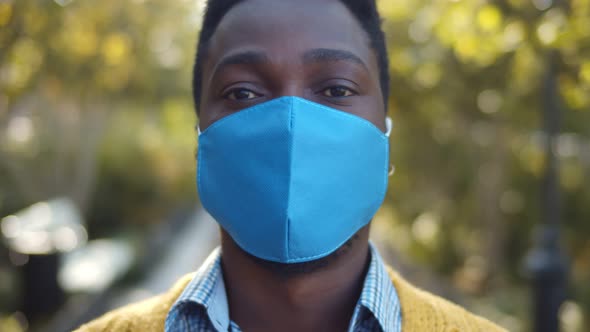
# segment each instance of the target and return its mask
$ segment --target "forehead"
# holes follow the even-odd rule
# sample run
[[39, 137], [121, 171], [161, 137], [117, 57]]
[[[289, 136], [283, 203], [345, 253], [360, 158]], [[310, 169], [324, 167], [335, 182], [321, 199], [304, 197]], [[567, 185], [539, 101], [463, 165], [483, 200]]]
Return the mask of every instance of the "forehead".
[[210, 58], [215, 59], [234, 50], [247, 49], [253, 49], [268, 52], [272, 58], [278, 58], [301, 55], [306, 49], [318, 48], [332, 48], [345, 50], [353, 52], [368, 63], [372, 62], [374, 57], [369, 45], [368, 37], [357, 20], [341, 2], [336, 0], [246, 0], [232, 8], [223, 18], [210, 41]]

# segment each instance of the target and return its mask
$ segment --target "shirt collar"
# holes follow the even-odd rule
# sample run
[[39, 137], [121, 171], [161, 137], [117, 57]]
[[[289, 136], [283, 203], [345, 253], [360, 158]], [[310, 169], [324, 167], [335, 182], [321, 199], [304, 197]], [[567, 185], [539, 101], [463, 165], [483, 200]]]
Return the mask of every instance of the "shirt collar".
[[169, 313], [167, 320], [179, 313], [186, 308], [190, 308], [192, 304], [196, 304], [202, 307], [205, 311], [210, 321], [218, 331], [227, 331], [230, 323], [226, 291], [222, 275], [220, 248], [216, 248], [209, 256], [196, 273], [192, 280], [187, 286], [180, 296], [173, 305]]
[[[227, 331], [230, 323], [227, 299], [222, 273], [220, 248], [216, 248], [210, 255], [172, 307], [168, 318], [175, 315], [191, 304], [198, 304], [205, 310], [210, 321], [218, 331]], [[377, 320], [383, 331], [395, 331], [400, 324], [401, 312], [399, 300], [393, 284], [387, 273], [383, 260], [374, 246], [370, 243], [371, 260], [360, 297], [351, 322], [352, 329], [362, 317], [361, 310], [368, 310], [371, 314], [371, 318]]]
[[351, 325], [358, 323], [361, 308], [367, 309], [379, 323], [383, 331], [397, 331], [401, 323], [401, 309], [399, 299], [393, 283], [388, 274], [383, 261], [380, 255], [371, 242], [370, 244], [371, 260], [367, 274], [364, 283], [362, 292], [355, 311]]

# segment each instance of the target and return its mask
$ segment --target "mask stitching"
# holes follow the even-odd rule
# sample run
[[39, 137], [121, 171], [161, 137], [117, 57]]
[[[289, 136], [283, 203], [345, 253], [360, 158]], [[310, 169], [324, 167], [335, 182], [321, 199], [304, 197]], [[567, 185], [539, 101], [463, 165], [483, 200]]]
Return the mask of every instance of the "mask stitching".
[[199, 144], [197, 154], [197, 186], [199, 197], [201, 201], [201, 205], [203, 206], [206, 204], [203, 204], [205, 199], [203, 198], [205, 197], [202, 193], [201, 175], [202, 171], [202, 158], [203, 150], [201, 146], [201, 144]]
[[289, 189], [287, 193], [287, 207], [286, 216], [287, 220], [286, 225], [286, 238], [285, 251], [288, 262], [290, 260], [291, 250], [290, 244], [291, 222], [289, 210], [290, 206], [291, 194], [292, 189], [290, 184], [292, 176], [291, 171], [293, 165], [294, 135], [294, 128], [293, 124], [294, 120], [294, 100], [290, 100], [289, 117], [289, 130], [293, 133], [290, 133], [289, 137], [290, 143], [289, 151], [289, 179], [288, 177], [289, 185]]
[[261, 108], [268, 107], [268, 103], [285, 103], [284, 98], [288, 97], [282, 97], [280, 98], [272, 99], [272, 100], [246, 108], [245, 108], [234, 113], [226, 116], [218, 120], [213, 123], [203, 131], [202, 131], [200, 136], [204, 135], [210, 130], [218, 126], [224, 122], [229, 120], [233, 118], [238, 118], [246, 115]]
[[235, 113], [224, 117], [216, 121], [203, 131], [199, 136], [205, 135], [209, 131], [220, 125], [220, 124], [233, 118], [238, 118], [260, 109], [260, 108], [267, 107], [269, 103], [284, 103], [286, 99], [290, 99], [291, 106], [294, 101], [298, 101], [337, 115], [337, 116], [348, 117], [354, 120], [376, 132], [381, 139], [387, 140], [388, 138], [381, 130], [372, 123], [362, 117], [333, 108], [298, 97], [292, 96], [284, 96], [286, 97], [281, 97], [238, 111]]
[[310, 101], [306, 99], [297, 97], [292, 97], [299, 101], [319, 108], [345, 117], [348, 117], [357, 121], [358, 121], [372, 130], [376, 131], [382, 139], [387, 139], [387, 136], [379, 128], [369, 121], [357, 115], [352, 114], [333, 108], [317, 103]]

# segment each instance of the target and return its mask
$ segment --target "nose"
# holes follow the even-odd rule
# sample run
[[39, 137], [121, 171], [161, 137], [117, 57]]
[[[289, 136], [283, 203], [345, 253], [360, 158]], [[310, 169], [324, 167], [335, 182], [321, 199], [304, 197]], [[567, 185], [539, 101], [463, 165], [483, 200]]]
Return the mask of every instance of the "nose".
[[297, 79], [293, 80], [285, 81], [279, 88], [275, 93], [275, 98], [287, 96], [291, 96], [303, 98], [310, 99], [311, 96], [307, 95], [306, 90], [302, 81]]

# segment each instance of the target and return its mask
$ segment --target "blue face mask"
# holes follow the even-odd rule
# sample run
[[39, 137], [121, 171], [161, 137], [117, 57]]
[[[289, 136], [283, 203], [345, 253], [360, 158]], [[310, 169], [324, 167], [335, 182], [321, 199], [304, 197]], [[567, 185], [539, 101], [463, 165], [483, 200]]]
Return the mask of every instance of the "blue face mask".
[[297, 97], [281, 97], [238, 112], [218, 120], [199, 135], [197, 183], [201, 201], [204, 207], [243, 250], [261, 259], [283, 263], [305, 262], [321, 258], [335, 251], [371, 220], [383, 201], [387, 186], [389, 159], [388, 135], [365, 119]]

